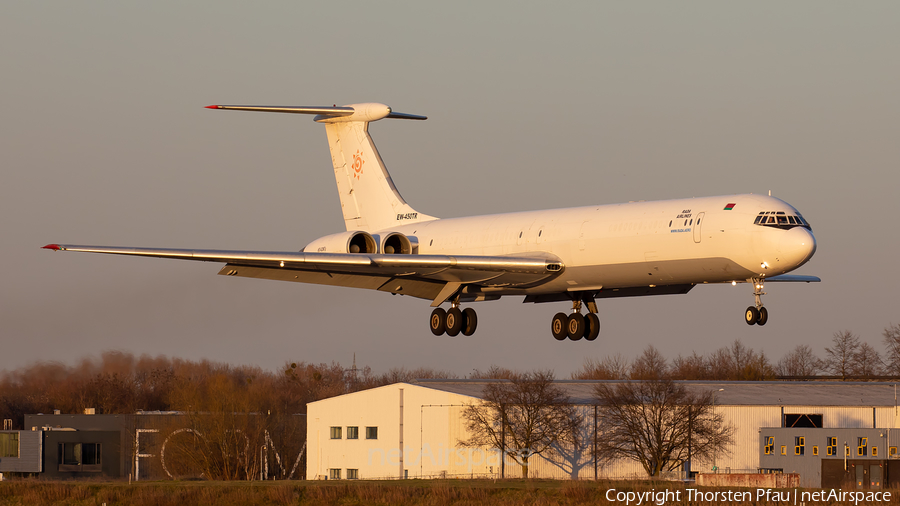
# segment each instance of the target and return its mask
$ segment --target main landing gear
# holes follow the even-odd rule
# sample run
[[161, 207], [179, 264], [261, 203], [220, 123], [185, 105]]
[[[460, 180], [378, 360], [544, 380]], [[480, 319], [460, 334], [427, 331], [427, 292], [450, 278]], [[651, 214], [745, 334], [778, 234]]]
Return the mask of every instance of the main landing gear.
[[581, 315], [582, 301], [576, 299], [573, 303], [572, 313], [569, 316], [561, 312], [556, 314], [553, 318], [551, 328], [554, 339], [561, 340], [568, 338], [573, 341], [577, 341], [584, 338], [588, 341], [593, 341], [599, 336], [600, 330], [600, 320], [596, 313], [596, 303], [592, 300], [587, 302], [589, 313], [586, 315]]
[[448, 312], [439, 307], [434, 309], [430, 318], [430, 327], [432, 332], [436, 337], [445, 334], [455, 338], [461, 331], [464, 336], [470, 336], [474, 334], [477, 326], [477, 315], [474, 309], [470, 308], [460, 309], [458, 303], [454, 302]]
[[766, 324], [768, 319], [768, 312], [761, 302], [761, 296], [766, 294], [762, 291], [764, 287], [764, 278], [752, 278], [748, 281], [753, 284], [754, 288], [755, 306], [748, 307], [745, 312], [745, 321], [748, 325], [752, 325], [756, 324], [762, 326]]

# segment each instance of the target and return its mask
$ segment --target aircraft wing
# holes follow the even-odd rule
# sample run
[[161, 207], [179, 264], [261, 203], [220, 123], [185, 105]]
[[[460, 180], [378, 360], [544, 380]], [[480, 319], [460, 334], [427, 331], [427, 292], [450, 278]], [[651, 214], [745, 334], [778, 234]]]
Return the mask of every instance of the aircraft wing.
[[432, 305], [437, 306], [457, 294], [464, 286], [525, 288], [539, 285], [557, 276], [565, 269], [558, 257], [548, 253], [519, 256], [480, 256], [351, 254], [300, 252], [268, 252], [112, 247], [50, 244], [42, 248], [58, 251], [71, 251], [226, 263], [218, 274], [225, 275], [372, 289], [432, 300]]

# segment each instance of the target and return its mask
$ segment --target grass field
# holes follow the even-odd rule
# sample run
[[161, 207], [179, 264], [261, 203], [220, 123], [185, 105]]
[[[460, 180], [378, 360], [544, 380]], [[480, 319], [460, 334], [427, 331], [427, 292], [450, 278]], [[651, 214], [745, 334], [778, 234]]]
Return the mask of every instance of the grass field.
[[[145, 482], [130, 484], [123, 482], [49, 482], [32, 480], [0, 481], [0, 506], [23, 505], [111, 506], [116, 505], [151, 506], [334, 505], [394, 505], [401, 506], [426, 505], [431, 506], [454, 505], [478, 506], [622, 504], [626, 503], [607, 501], [607, 492], [611, 489], [621, 492], [681, 491], [680, 500], [665, 503], [706, 505], [721, 504], [793, 504], [791, 502], [717, 501], [687, 501], [685, 488], [681, 483], [665, 482], [643, 482], [511, 480], [498, 481], [482, 480], [439, 480], [296, 482]], [[896, 504], [899, 490], [894, 490], [891, 503]], [[859, 502], [859, 504], [889, 504], [885, 502]], [[839, 502], [823, 502], [818, 504], [844, 504]]]

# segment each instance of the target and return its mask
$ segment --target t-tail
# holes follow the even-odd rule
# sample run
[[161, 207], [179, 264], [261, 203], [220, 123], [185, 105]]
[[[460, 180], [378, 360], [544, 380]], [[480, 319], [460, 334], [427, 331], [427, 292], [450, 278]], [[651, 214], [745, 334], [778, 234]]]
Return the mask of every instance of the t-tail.
[[369, 122], [387, 118], [425, 120], [425, 116], [397, 113], [384, 104], [371, 103], [332, 107], [298, 106], [292, 107], [211, 105], [206, 108], [216, 109], [305, 114], [316, 114], [314, 121], [325, 124], [345, 225], [348, 231], [360, 230], [370, 232], [385, 230], [394, 226], [438, 219], [416, 211], [406, 203], [396, 188], [368, 131]]

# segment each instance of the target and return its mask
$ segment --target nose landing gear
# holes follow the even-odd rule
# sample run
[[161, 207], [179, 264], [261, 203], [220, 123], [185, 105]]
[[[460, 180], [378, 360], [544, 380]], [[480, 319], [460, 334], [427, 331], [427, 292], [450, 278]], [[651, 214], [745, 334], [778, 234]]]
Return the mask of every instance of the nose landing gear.
[[752, 283], [754, 287], [755, 306], [748, 307], [745, 312], [745, 322], [749, 325], [757, 325], [762, 326], [766, 324], [768, 319], [768, 312], [761, 302], [761, 296], [766, 294], [762, 291], [764, 287], [764, 278], [752, 278], [747, 281]]
[[561, 312], [556, 314], [552, 319], [551, 328], [552, 334], [554, 338], [561, 341], [567, 338], [573, 341], [577, 341], [584, 338], [588, 341], [593, 341], [599, 336], [600, 330], [600, 320], [596, 313], [597, 309], [595, 303], [592, 299], [587, 301], [587, 305], [589, 311], [587, 315], [581, 315], [582, 301], [578, 300], [573, 301], [572, 313], [569, 316]]

